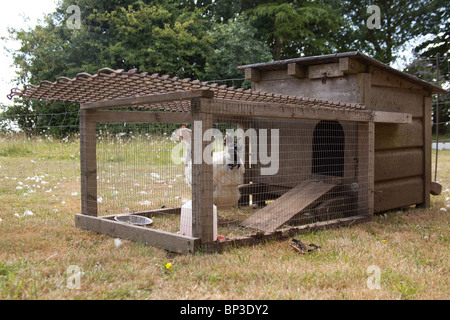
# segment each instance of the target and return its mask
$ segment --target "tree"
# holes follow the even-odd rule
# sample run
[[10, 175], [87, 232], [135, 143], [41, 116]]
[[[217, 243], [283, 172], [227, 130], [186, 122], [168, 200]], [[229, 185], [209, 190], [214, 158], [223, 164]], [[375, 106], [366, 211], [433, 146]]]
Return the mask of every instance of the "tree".
[[[358, 50], [364, 52], [378, 60], [387, 63], [393, 62], [396, 58], [397, 52], [409, 41], [417, 37], [428, 34], [430, 30], [430, 25], [421, 23], [430, 19], [435, 15], [432, 4], [436, 0], [390, 0], [374, 2], [370, 0], [345, 0], [338, 2], [330, 0], [334, 7], [340, 10], [341, 14], [346, 20], [346, 30], [340, 34], [339, 46], [339, 51]], [[366, 11], [371, 4], [375, 4], [379, 6], [381, 15], [381, 29], [368, 29], [367, 21], [372, 14]]]
[[[445, 76], [441, 72], [439, 79], [437, 78], [436, 65], [436, 61], [425, 57], [421, 57], [415, 59], [412, 63], [407, 66], [404, 71], [417, 77], [423, 80], [434, 83], [439, 83], [441, 84], [445, 82]], [[436, 122], [436, 113], [437, 99], [439, 98], [440, 103], [439, 108], [439, 134], [445, 134], [448, 129], [448, 123], [450, 120], [450, 114], [448, 104], [450, 101], [450, 93], [439, 97], [436, 95], [433, 96], [433, 106], [432, 110], [433, 118], [433, 124], [437, 123]], [[436, 127], [437, 126], [433, 125], [432, 133], [436, 133]]]
[[[82, 13], [81, 29], [69, 29], [65, 23], [69, 15], [65, 10], [74, 2], [70, 0], [62, 0], [54, 13], [47, 16], [43, 24], [28, 30], [11, 30], [11, 36], [21, 43], [21, 48], [13, 54], [14, 62], [19, 68], [18, 85], [31, 84], [37, 85], [42, 80], [54, 81], [61, 76], [73, 77], [80, 72], [94, 73], [103, 66], [115, 69], [127, 69], [138, 68], [140, 72], [158, 72], [175, 76], [203, 79], [206, 59], [211, 53], [211, 41], [207, 31], [207, 22], [204, 17], [202, 9], [195, 8], [189, 10], [178, 1], [168, 0], [155, 1], [125, 0], [81, 0], [77, 1]], [[47, 104], [41, 101], [18, 99], [13, 107], [2, 115], [17, 122], [22, 129], [34, 132], [43, 127], [59, 127], [60, 122], [54, 114], [64, 112], [76, 122], [78, 115], [71, 111], [78, 110], [78, 105], [62, 103]], [[27, 114], [27, 121], [23, 121], [14, 116]]]
[[195, 9], [191, 11], [179, 9], [173, 4], [167, 2], [164, 6], [160, 4], [122, 7], [115, 11], [99, 14], [92, 18], [110, 25], [111, 32], [110, 37], [114, 40], [102, 52], [102, 58], [108, 65], [126, 69], [137, 68], [141, 71], [156, 72], [182, 77], [203, 78], [205, 61], [211, 50], [210, 41], [205, 29], [201, 10]]
[[[240, 65], [269, 61], [273, 58], [267, 44], [255, 38], [257, 31], [251, 24], [251, 22], [241, 15], [234, 19], [230, 19], [227, 23], [217, 24], [213, 30], [209, 34], [214, 41], [213, 46], [214, 50], [211, 55], [207, 58], [206, 69], [206, 75], [207, 79], [231, 79], [242, 78], [244, 74], [236, 68]], [[228, 85], [239, 86], [244, 81], [234, 80], [227, 83]]]
[[[421, 27], [429, 31], [429, 39], [425, 41], [415, 48], [415, 53], [421, 56], [436, 59], [438, 53], [440, 53], [442, 59], [443, 57], [450, 55], [450, 2], [443, 0], [435, 0], [431, 2], [429, 9], [433, 12], [427, 19], [421, 19], [419, 22]], [[450, 80], [449, 62], [440, 64], [441, 72], [445, 77], [446, 80]]]
[[296, 57], [303, 55], [313, 55], [318, 54], [331, 53], [336, 46], [334, 35], [338, 32], [343, 21], [333, 8], [322, 1], [308, 1], [300, 0], [291, 2], [279, 1], [264, 1], [253, 9], [249, 10], [248, 12], [258, 18], [256, 26], [265, 33], [266, 40], [270, 46], [276, 59]]

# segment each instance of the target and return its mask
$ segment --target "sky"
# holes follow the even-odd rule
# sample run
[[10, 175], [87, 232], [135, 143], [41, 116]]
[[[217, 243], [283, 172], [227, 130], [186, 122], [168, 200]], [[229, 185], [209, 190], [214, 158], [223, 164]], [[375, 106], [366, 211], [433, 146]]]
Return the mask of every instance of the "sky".
[[[8, 36], [7, 27], [23, 29], [36, 25], [39, 19], [43, 19], [44, 15], [53, 12], [56, 7], [57, 0], [1, 0], [0, 9], [0, 37]], [[11, 101], [5, 96], [10, 93], [11, 88], [16, 87], [14, 80], [16, 76], [12, 64], [12, 57], [4, 48], [5, 46], [10, 49], [17, 48], [18, 44], [12, 41], [8, 41], [0, 40], [1, 43], [0, 48], [0, 103], [11, 105]]]

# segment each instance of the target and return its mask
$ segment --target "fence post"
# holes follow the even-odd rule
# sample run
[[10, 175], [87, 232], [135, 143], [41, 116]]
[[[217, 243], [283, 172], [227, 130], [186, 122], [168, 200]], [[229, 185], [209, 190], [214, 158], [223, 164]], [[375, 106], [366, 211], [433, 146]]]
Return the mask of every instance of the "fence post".
[[98, 216], [97, 197], [97, 170], [96, 147], [96, 122], [90, 118], [96, 112], [92, 110], [80, 110], [80, 160], [81, 182], [81, 213], [85, 215], [94, 216]]
[[212, 128], [213, 122], [212, 114], [200, 112], [203, 98], [195, 98], [191, 100], [192, 124], [192, 146], [191, 150], [192, 168], [192, 228], [193, 236], [201, 239], [202, 244], [214, 241], [213, 199], [213, 167], [212, 163], [206, 163], [203, 154], [205, 147], [212, 142], [207, 141], [203, 141], [205, 131]]

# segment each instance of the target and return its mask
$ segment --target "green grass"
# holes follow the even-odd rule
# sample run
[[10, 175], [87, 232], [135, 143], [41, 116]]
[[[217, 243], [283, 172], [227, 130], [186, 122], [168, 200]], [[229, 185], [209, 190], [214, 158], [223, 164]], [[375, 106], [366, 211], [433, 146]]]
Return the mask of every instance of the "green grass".
[[[432, 208], [407, 208], [375, 216], [372, 222], [338, 229], [313, 232], [294, 236], [306, 244], [315, 243], [321, 249], [309, 255], [300, 255], [289, 245], [290, 239], [283, 241], [268, 241], [258, 246], [231, 248], [222, 253], [208, 254], [200, 251], [190, 255], [178, 255], [146, 245], [123, 240], [119, 246], [108, 236], [82, 230], [74, 227], [74, 215], [80, 212], [78, 144], [76, 140], [68, 142], [34, 138], [30, 140], [22, 139], [3, 141], [0, 148], [0, 183], [0, 299], [202, 299], [406, 299], [448, 299], [450, 286], [448, 275], [450, 271], [450, 151], [439, 152], [439, 178], [443, 187], [443, 194], [432, 197]], [[380, 268], [380, 289], [368, 289], [367, 281], [371, 275], [367, 271], [371, 265]], [[71, 265], [81, 268], [80, 289], [70, 289], [68, 285], [71, 275], [68, 271]], [[33, 215], [24, 214], [28, 209]]]

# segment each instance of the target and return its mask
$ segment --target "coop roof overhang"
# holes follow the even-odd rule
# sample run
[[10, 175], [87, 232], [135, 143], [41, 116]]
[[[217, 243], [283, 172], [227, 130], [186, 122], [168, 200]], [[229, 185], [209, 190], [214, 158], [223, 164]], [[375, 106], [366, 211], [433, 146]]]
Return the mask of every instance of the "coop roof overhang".
[[[120, 117], [110, 112], [102, 111], [101, 116], [112, 121], [145, 122], [165, 122], [184, 123], [188, 117], [174, 114], [191, 112], [191, 100], [197, 98], [206, 99], [199, 111], [224, 116], [258, 116], [265, 117], [311, 119], [357, 121], [369, 121], [395, 123], [410, 123], [410, 116], [405, 114], [378, 114], [367, 110], [364, 105], [357, 103], [346, 103], [310, 98], [284, 95], [224, 86], [188, 79], [180, 79], [176, 77], [162, 76], [158, 74], [138, 73], [135, 69], [128, 71], [103, 68], [95, 74], [81, 73], [72, 79], [65, 77], [58, 78], [55, 82], [43, 81], [36, 86], [28, 85], [21, 89], [12, 89], [8, 97], [22, 97], [50, 101], [58, 101], [79, 103], [82, 110], [121, 108], [126, 107], [134, 112], [122, 113]], [[171, 116], [155, 115], [146, 111], [154, 110], [171, 112]], [[135, 113], [145, 110], [145, 114]]]
[[[314, 108], [320, 108], [346, 110], [364, 110], [366, 106], [356, 103], [346, 103], [277, 94], [231, 87], [188, 79], [181, 79], [177, 77], [162, 76], [158, 74], [138, 73], [135, 69], [128, 71], [104, 68], [99, 70], [96, 74], [80, 73], [74, 78], [60, 77], [55, 82], [43, 81], [36, 85], [26, 85], [23, 89], [13, 88], [7, 98], [19, 97], [51, 101], [57, 101], [78, 103], [82, 105], [89, 104], [86, 108], [92, 108], [96, 107], [95, 103], [100, 103], [96, 106], [105, 107], [109, 104], [104, 101], [123, 99], [124, 105], [128, 103], [137, 109], [156, 109], [166, 111], [190, 111], [189, 99], [193, 97], [190, 91], [203, 90], [213, 91], [213, 99], [247, 102], [278, 103]], [[144, 98], [148, 101], [139, 101], [141, 96], [160, 95], [157, 99]], [[161, 95], [170, 93], [174, 95], [169, 95], [161, 101], [157, 102]], [[177, 94], [182, 95], [177, 98]], [[133, 103], [137, 101], [143, 103]]]
[[360, 52], [359, 51], [313, 56], [303, 57], [260, 63], [239, 66], [238, 69], [246, 73], [246, 78], [253, 79], [258, 82], [259, 72], [270, 71], [283, 70], [287, 69], [288, 74], [295, 77], [322, 78], [322, 72], [315, 72], [314, 68], [319, 65], [329, 64], [330, 66], [334, 65], [335, 68], [330, 69], [328, 73], [332, 76], [340, 76], [347, 74], [365, 72], [369, 72], [368, 66], [372, 66], [398, 77], [400, 79], [406, 80], [415, 85], [429, 91], [434, 94], [446, 94], [449, 92], [439, 86], [421, 79], [412, 75], [393, 68], [379, 61]]

